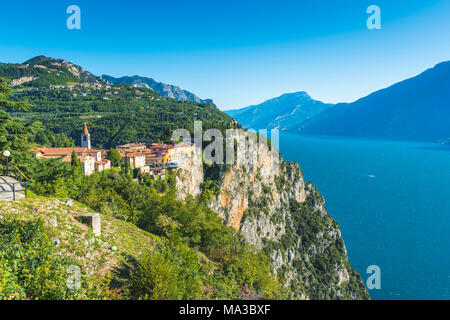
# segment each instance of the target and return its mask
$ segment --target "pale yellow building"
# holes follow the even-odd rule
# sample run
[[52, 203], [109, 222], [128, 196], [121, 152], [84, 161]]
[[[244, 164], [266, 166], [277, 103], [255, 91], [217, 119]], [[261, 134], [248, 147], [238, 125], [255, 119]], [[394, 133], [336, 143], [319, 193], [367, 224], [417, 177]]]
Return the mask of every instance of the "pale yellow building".
[[168, 149], [165, 158], [165, 162], [178, 162], [182, 160], [183, 158], [192, 156], [194, 149], [194, 145], [191, 143], [185, 143], [181, 143], [175, 144], [172, 148]]

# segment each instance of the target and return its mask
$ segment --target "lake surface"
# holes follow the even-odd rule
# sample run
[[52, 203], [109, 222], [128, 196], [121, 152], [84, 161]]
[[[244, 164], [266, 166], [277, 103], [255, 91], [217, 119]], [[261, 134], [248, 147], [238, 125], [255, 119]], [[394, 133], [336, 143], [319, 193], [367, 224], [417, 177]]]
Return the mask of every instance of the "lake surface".
[[368, 290], [373, 299], [450, 299], [450, 147], [421, 143], [307, 137], [280, 133], [280, 147], [284, 160], [297, 161], [301, 166], [305, 179], [311, 181], [325, 197], [327, 210], [339, 222], [352, 266], [360, 273], [365, 282], [370, 275], [365, 272], [369, 265], [378, 265], [381, 270], [381, 289]]

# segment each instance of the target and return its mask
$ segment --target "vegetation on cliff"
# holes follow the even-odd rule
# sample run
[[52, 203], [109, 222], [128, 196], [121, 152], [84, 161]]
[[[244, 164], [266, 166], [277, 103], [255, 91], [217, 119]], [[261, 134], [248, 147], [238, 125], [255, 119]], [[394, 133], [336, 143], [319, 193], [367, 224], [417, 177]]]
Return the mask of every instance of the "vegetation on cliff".
[[367, 299], [369, 296], [360, 276], [349, 264], [346, 250], [338, 224], [326, 211], [324, 198], [310, 182], [305, 182], [298, 164], [294, 162], [286, 162], [280, 158], [279, 170], [273, 169], [270, 153], [266, 147], [262, 147], [259, 152], [258, 162], [224, 168], [220, 179], [215, 182], [219, 184], [218, 194], [213, 196], [211, 207], [223, 217], [226, 224], [238, 229], [245, 239], [265, 252], [271, 262], [272, 269], [282, 281], [289, 297], [308, 299]]

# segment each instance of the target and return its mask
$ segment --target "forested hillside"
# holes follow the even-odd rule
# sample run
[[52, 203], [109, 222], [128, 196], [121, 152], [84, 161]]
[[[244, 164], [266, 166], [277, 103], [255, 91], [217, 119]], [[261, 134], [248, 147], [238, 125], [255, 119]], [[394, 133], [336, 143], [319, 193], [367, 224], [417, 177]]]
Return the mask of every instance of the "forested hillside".
[[77, 145], [82, 125], [86, 121], [91, 132], [92, 146], [107, 148], [130, 142], [142, 142], [169, 141], [171, 131], [177, 128], [183, 128], [192, 129], [194, 120], [202, 120], [204, 128], [214, 127], [221, 129], [229, 127], [231, 118], [220, 110], [212, 103], [203, 103], [167, 98], [148, 88], [137, 87], [127, 84], [108, 84], [102, 81], [82, 68], [64, 60], [47, 58], [40, 56], [32, 59], [23, 64], [9, 64], [0, 66], [0, 77], [6, 77], [13, 86], [13, 93], [11, 97], [12, 101], [28, 101], [30, 108], [25, 111], [14, 111], [12, 115], [21, 118], [41, 121], [47, 129], [57, 133], [61, 133], [72, 138]]

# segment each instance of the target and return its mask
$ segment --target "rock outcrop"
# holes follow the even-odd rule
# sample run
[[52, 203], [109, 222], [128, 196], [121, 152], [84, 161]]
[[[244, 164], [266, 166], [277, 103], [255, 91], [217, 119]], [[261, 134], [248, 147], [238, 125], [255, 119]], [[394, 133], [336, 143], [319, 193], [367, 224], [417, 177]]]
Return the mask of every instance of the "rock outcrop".
[[[370, 298], [360, 276], [349, 264], [346, 249], [338, 224], [326, 211], [324, 199], [312, 184], [304, 181], [299, 165], [295, 162], [284, 162], [278, 152], [272, 152], [267, 144], [261, 143], [248, 146], [238, 146], [235, 150], [238, 155], [246, 154], [244, 160], [236, 164], [220, 166], [220, 187], [208, 205], [224, 219], [224, 223], [240, 231], [245, 240], [263, 250], [271, 260], [273, 271], [283, 279], [287, 290], [293, 298], [310, 299], [365, 299]], [[194, 196], [202, 194], [202, 182], [208, 178], [201, 161], [197, 161], [191, 168], [183, 167], [178, 173], [177, 186], [182, 198], [188, 193]], [[257, 150], [256, 156], [244, 151]]]
[[13, 86], [18, 86], [28, 82], [30, 82], [37, 78], [36, 77], [30, 76], [25, 76], [20, 78], [11, 80], [10, 85]]

